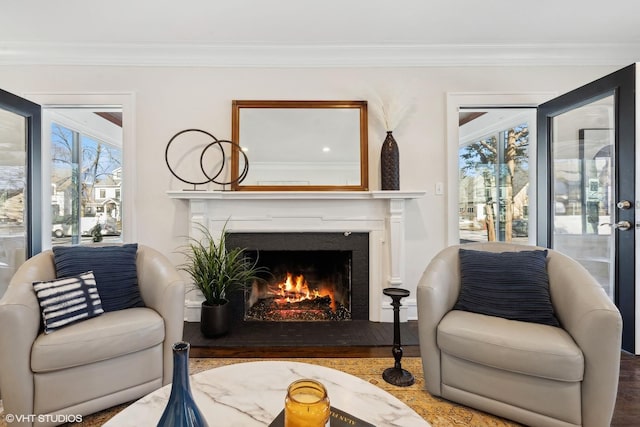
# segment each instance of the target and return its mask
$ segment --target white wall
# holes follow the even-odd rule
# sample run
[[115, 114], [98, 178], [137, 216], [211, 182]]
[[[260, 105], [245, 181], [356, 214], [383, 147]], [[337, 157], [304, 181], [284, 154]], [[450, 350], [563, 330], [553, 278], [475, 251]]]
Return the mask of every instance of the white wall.
[[[400, 147], [401, 190], [428, 190], [425, 199], [407, 203], [406, 282], [414, 301], [416, 284], [431, 257], [447, 244], [446, 216], [447, 204], [446, 195], [434, 195], [435, 183], [442, 182], [447, 189], [446, 97], [448, 92], [565, 92], [611, 72], [620, 67], [514, 67], [344, 68], [238, 69], [224, 68], [40, 66], [0, 66], [0, 88], [17, 94], [40, 93], [116, 93], [131, 92], [135, 94], [135, 140], [136, 152], [135, 236], [138, 242], [153, 246], [167, 255], [177, 264], [182, 260], [175, 251], [189, 231], [187, 207], [184, 202], [168, 199], [165, 191], [184, 189], [186, 185], [176, 180], [165, 166], [164, 153], [166, 144], [177, 131], [197, 127], [225, 139], [231, 138], [231, 100], [236, 99], [283, 99], [306, 100], [329, 99], [365, 99], [372, 103], [380, 96], [392, 99], [394, 103], [412, 103], [411, 113], [393, 133]], [[379, 189], [379, 150], [386, 134], [375, 117], [369, 117], [369, 153], [370, 189]]]

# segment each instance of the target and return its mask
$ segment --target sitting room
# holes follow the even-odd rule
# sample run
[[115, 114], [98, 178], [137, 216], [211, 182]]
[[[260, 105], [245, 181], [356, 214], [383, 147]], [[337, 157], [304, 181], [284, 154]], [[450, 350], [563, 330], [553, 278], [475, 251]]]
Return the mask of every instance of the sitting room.
[[143, 425], [338, 426], [635, 426], [640, 418], [640, 251], [636, 249], [640, 180], [636, 106], [640, 33], [637, 3], [568, 0], [561, 2], [370, 0], [309, 2], [240, 0], [233, 2], [81, 1], [11, 2], [0, 13], [0, 426], [138, 426]]

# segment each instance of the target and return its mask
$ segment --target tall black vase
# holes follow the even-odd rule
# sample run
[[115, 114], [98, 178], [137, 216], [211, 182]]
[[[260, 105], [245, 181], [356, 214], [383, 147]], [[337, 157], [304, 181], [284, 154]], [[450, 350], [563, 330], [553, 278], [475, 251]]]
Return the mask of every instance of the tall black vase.
[[157, 425], [159, 427], [208, 427], [206, 420], [194, 401], [190, 388], [188, 362], [189, 364], [189, 351], [190, 345], [188, 342], [180, 341], [173, 344], [173, 379], [170, 397], [166, 407]]
[[399, 153], [398, 146], [392, 134], [392, 131], [387, 131], [387, 135], [382, 145], [381, 154], [381, 190], [400, 190], [399, 173]]

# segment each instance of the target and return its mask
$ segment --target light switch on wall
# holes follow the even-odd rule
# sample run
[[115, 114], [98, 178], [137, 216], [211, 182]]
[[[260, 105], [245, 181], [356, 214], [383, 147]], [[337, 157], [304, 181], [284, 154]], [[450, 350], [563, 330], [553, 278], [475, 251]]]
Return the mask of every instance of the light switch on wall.
[[438, 195], [443, 195], [444, 193], [444, 184], [441, 182], [437, 182], [435, 185], [435, 194]]

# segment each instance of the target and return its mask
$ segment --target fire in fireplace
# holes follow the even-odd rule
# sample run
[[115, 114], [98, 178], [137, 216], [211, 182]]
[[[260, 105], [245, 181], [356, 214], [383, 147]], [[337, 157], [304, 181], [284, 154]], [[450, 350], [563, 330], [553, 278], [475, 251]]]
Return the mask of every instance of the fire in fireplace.
[[351, 320], [350, 304], [351, 286], [351, 251], [289, 251], [265, 251], [255, 252], [251, 255], [257, 258], [259, 264], [268, 268], [270, 273], [255, 281], [245, 299], [245, 320], [272, 321], [308, 321]]

